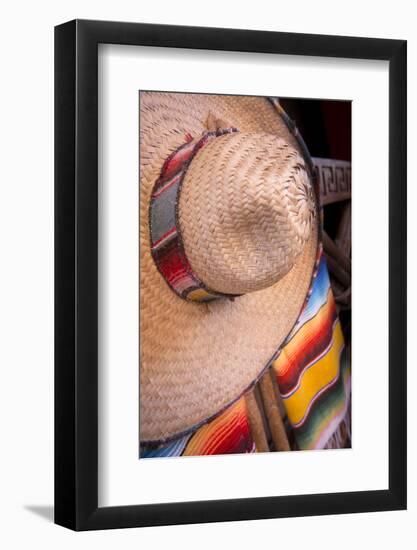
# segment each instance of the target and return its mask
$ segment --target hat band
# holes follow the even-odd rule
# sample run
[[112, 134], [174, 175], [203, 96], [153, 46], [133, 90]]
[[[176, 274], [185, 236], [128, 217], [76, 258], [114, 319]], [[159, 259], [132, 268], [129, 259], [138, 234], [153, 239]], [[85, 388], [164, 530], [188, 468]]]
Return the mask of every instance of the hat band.
[[190, 135], [186, 136], [187, 141], [169, 156], [164, 163], [160, 175], [153, 188], [151, 196], [149, 217], [150, 229], [151, 253], [158, 270], [172, 290], [179, 296], [187, 301], [205, 302], [220, 298], [227, 298], [232, 299], [238, 295], [219, 293], [207, 287], [197, 276], [193, 271], [185, 253], [179, 225], [178, 213], [179, 197], [183, 181], [188, 167], [195, 155], [210, 142], [220, 136], [239, 131], [234, 127], [210, 132], [205, 132], [201, 138], [195, 139]]

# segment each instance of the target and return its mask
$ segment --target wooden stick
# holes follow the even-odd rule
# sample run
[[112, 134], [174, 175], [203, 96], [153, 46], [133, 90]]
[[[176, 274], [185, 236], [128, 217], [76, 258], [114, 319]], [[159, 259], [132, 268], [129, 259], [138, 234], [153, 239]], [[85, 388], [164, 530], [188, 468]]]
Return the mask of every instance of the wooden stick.
[[270, 369], [262, 376], [259, 384], [264, 405], [273, 441], [276, 451], [287, 451], [291, 450], [290, 447], [282, 418], [280, 413], [278, 400], [272, 382]]
[[339, 226], [337, 232], [336, 239], [336, 243], [341, 249], [345, 251], [345, 254], [350, 255], [351, 249], [351, 202], [349, 201], [344, 207], [341, 216]]
[[351, 274], [351, 261], [329, 236], [324, 230], [322, 236], [324, 249], [327, 255], [331, 255], [341, 266], [347, 273]]
[[253, 440], [254, 440], [257, 452], [269, 452], [269, 448], [265, 432], [261, 414], [259, 410], [258, 406], [253, 390], [246, 393], [245, 397], [247, 408], [249, 423]]
[[351, 281], [350, 275], [338, 264], [336, 260], [334, 260], [332, 256], [326, 255], [327, 262], [330, 273], [342, 284], [344, 288], [350, 287]]
[[342, 305], [349, 306], [350, 308], [351, 298], [351, 287], [349, 287], [349, 288], [337, 295], [335, 295], [335, 299], [337, 303]]

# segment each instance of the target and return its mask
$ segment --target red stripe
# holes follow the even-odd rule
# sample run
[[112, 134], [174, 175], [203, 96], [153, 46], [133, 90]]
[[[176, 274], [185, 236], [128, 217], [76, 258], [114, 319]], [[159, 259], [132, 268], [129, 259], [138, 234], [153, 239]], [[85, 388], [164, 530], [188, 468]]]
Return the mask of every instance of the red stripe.
[[246, 416], [242, 410], [232, 416], [231, 420], [222, 421], [220, 426], [214, 426], [213, 433], [210, 433], [208, 440], [204, 442], [198, 450], [198, 454], [210, 455], [238, 453], [247, 452], [251, 450], [253, 446], [253, 441], [250, 435], [248, 422]]
[[157, 247], [159, 243], [160, 243], [169, 236], [173, 234], [177, 231], [176, 227], [174, 227], [171, 229], [159, 239], [157, 241], [152, 244], [152, 248], [153, 248]]
[[179, 170], [183, 168], [183, 164], [190, 158], [194, 150], [194, 142], [190, 142], [185, 144], [166, 160], [163, 166], [161, 173], [161, 177], [159, 182], [159, 185], [164, 182], [173, 177]]
[[186, 269], [181, 256], [178, 252], [177, 247], [172, 247], [169, 249], [165, 250], [163, 255], [159, 258], [158, 263], [159, 268], [161, 273], [170, 284], [175, 287], [175, 283], [181, 278], [189, 276]]
[[[277, 380], [281, 394], [286, 395], [294, 388], [298, 381], [300, 374], [306, 366], [315, 360], [328, 346], [332, 338], [333, 332], [333, 325], [336, 314], [335, 308], [331, 307], [331, 314], [326, 317], [314, 333], [307, 335], [295, 346], [292, 340], [292, 346], [284, 347], [281, 352], [284, 356], [288, 365], [287, 371], [277, 376]], [[294, 338], [296, 340], [297, 334]]]
[[171, 179], [173, 180], [168, 181], [161, 187], [156, 191], [153, 193], [152, 198], [156, 198], [159, 196], [168, 189], [174, 184], [178, 182], [181, 174], [178, 174]]

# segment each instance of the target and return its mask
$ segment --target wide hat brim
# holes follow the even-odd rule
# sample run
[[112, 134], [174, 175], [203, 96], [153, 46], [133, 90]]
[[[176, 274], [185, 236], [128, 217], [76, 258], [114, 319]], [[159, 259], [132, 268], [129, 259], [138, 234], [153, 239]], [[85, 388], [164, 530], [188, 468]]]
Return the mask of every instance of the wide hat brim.
[[277, 353], [296, 322], [307, 298], [316, 262], [319, 237], [318, 212], [311, 236], [291, 271], [276, 283], [268, 288], [238, 297], [233, 301], [221, 299], [208, 303], [190, 303], [180, 298], [170, 289], [157, 269], [150, 251], [149, 228], [149, 204], [151, 193], [166, 158], [191, 136], [196, 137], [207, 131], [207, 117], [211, 114], [244, 132], [265, 132], [277, 135], [299, 150], [299, 144], [273, 105], [265, 98], [176, 93], [142, 92], [140, 96], [140, 438], [142, 443], [157, 444], [184, 435], [215, 416], [255, 383]]

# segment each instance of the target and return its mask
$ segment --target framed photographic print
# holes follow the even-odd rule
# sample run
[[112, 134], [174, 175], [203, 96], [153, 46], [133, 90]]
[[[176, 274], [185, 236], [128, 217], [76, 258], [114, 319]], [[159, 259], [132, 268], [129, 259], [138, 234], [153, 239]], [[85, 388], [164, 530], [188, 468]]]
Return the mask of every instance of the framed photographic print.
[[406, 41], [76, 20], [55, 28], [55, 306], [55, 522], [70, 529], [83, 530], [405, 509], [406, 503]]

